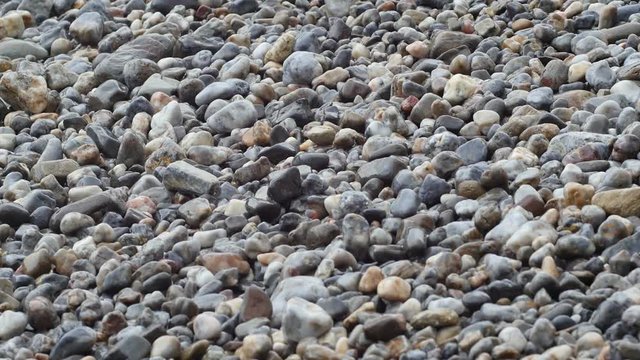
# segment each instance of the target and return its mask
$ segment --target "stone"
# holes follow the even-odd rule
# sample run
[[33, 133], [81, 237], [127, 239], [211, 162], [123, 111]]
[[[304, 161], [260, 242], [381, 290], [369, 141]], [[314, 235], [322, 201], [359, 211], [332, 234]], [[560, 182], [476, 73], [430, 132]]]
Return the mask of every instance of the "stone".
[[553, 90], [548, 87], [539, 87], [529, 92], [527, 96], [527, 103], [538, 109], [549, 109], [554, 100], [553, 95]]
[[2, 203], [0, 206], [0, 222], [3, 223], [11, 225], [9, 226], [17, 227], [25, 223], [28, 223], [30, 219], [29, 215], [29, 211], [17, 204], [13, 203]]
[[104, 359], [114, 360], [129, 359], [141, 360], [147, 357], [151, 348], [151, 343], [143, 337], [139, 335], [130, 335], [117, 342], [105, 356]]
[[50, 353], [49, 358], [53, 360], [60, 360], [75, 355], [85, 355], [91, 353], [93, 346], [96, 341], [96, 334], [94, 330], [85, 326], [80, 326], [75, 328], [74, 328], [63, 335], [58, 342], [56, 342]]
[[474, 79], [468, 76], [461, 74], [454, 74], [447, 82], [445, 86], [444, 91], [443, 98], [453, 105], [457, 105], [462, 103], [469, 98], [475, 93], [477, 89], [477, 85]]
[[238, 79], [230, 79], [225, 81], [214, 82], [208, 85], [197, 94], [195, 98], [195, 102], [197, 106], [208, 105], [213, 101], [218, 99], [222, 99], [224, 100], [229, 99], [235, 95], [240, 95], [245, 96], [249, 94], [250, 90], [250, 86], [246, 81]]
[[38, 59], [42, 59], [48, 57], [48, 53], [46, 49], [39, 45], [33, 42], [25, 40], [15, 39], [4, 39], [0, 41], [0, 56], [7, 57], [11, 59], [15, 59], [24, 58], [28, 56], [33, 56]]
[[283, 62], [283, 81], [286, 85], [290, 84], [309, 85], [311, 84], [313, 79], [321, 75], [323, 72], [322, 66], [316, 58], [317, 55], [311, 52], [304, 51], [300, 51], [292, 54]]
[[586, 80], [589, 85], [595, 90], [605, 89], [609, 89], [613, 86], [616, 81], [616, 76], [615, 72], [611, 69], [606, 61], [599, 61], [599, 62], [592, 64], [589, 68], [586, 73]]
[[144, 164], [144, 141], [132, 131], [126, 131], [124, 134], [117, 150], [116, 159], [116, 164], [124, 164], [128, 168], [136, 164], [140, 165]]
[[194, 227], [198, 227], [202, 221], [208, 217], [212, 213], [211, 207], [208, 200], [201, 198], [195, 198], [185, 203], [178, 208], [178, 215], [186, 221], [188, 225]]
[[54, 90], [60, 91], [66, 88], [74, 85], [79, 76], [65, 67], [60, 63], [53, 63], [47, 67], [45, 75], [46, 82], [48, 87]]
[[8, 340], [16, 336], [20, 335], [24, 332], [28, 322], [27, 315], [21, 312], [17, 312], [10, 310], [4, 310], [0, 316], [0, 339], [4, 340]]
[[459, 321], [459, 317], [457, 312], [451, 309], [441, 308], [439, 309], [425, 310], [415, 315], [411, 320], [411, 324], [414, 328], [421, 329], [431, 326], [438, 328], [457, 325]]
[[257, 120], [257, 113], [253, 105], [248, 101], [243, 100], [239, 101], [233, 102], [219, 110], [207, 119], [207, 125], [216, 132], [226, 134], [237, 128], [244, 128], [251, 127]]
[[180, 356], [181, 352], [181, 348], [180, 343], [177, 337], [169, 335], [165, 335], [159, 337], [153, 342], [150, 353], [150, 357], [176, 358]]
[[240, 356], [241, 359], [258, 359], [267, 357], [273, 345], [271, 339], [268, 335], [262, 334], [252, 334], [243, 338], [242, 342], [242, 346], [236, 351], [236, 355]]
[[[21, 110], [36, 114], [44, 112], [48, 105], [48, 97], [47, 99], [48, 90], [46, 81], [44, 77], [21, 72], [6, 71], [0, 79], [0, 97], [12, 107], [17, 110]], [[0, 50], [0, 57], [2, 55]]]
[[393, 156], [373, 160], [368, 162], [359, 168], [357, 173], [363, 184], [374, 178], [381, 179], [385, 184], [390, 184], [399, 171], [406, 168], [406, 166], [398, 157]]
[[298, 196], [302, 194], [302, 181], [300, 177], [300, 173], [297, 167], [291, 167], [273, 175], [269, 183], [268, 192], [270, 198], [281, 204], [287, 203]]
[[432, 206], [436, 204], [440, 201], [440, 197], [445, 194], [449, 193], [451, 190], [451, 186], [444, 180], [434, 175], [429, 174], [425, 177], [423, 182], [420, 187], [419, 194], [420, 200], [428, 206]]
[[172, 163], [167, 167], [163, 176], [163, 185], [169, 190], [200, 196], [204, 194], [216, 194], [219, 190], [219, 185], [217, 177], [210, 173], [194, 166], [185, 161], [178, 161]]
[[378, 283], [384, 279], [384, 275], [379, 267], [375, 266], [371, 266], [365, 271], [360, 279], [358, 286], [358, 290], [364, 293], [372, 293], [377, 290]]
[[271, 296], [271, 300], [273, 307], [273, 320], [275, 324], [280, 324], [286, 308], [288, 300], [297, 296], [310, 302], [315, 302], [319, 299], [328, 297], [329, 293], [322, 280], [318, 278], [310, 276], [296, 276], [287, 278], [279, 282]]
[[81, 43], [87, 45], [97, 45], [102, 38], [103, 34], [103, 20], [101, 15], [96, 12], [84, 12], [70, 24], [69, 29], [71, 36]]
[[243, 296], [243, 301], [239, 312], [241, 321], [245, 322], [257, 318], [270, 318], [273, 312], [271, 301], [265, 292], [255, 286], [249, 286], [246, 290]]
[[265, 54], [264, 59], [263, 59], [265, 63], [271, 61], [282, 64], [289, 56], [293, 51], [296, 40], [295, 36], [290, 33], [285, 33], [280, 36], [269, 50]]
[[640, 207], [637, 206], [637, 200], [640, 195], [640, 188], [621, 189], [604, 191], [596, 193], [591, 200], [591, 203], [600, 207], [610, 214], [618, 215], [623, 217], [636, 216], [640, 216]]
[[221, 332], [221, 325], [213, 313], [207, 312], [202, 313], [195, 317], [193, 324], [195, 338], [199, 340], [216, 340], [220, 336]]
[[384, 279], [378, 283], [377, 290], [377, 294], [383, 299], [392, 302], [401, 302], [406, 300], [409, 298], [411, 291], [411, 287], [406, 281], [399, 277], [395, 276], [391, 276]]
[[92, 195], [76, 202], [68, 204], [56, 211], [52, 216], [49, 224], [51, 229], [55, 231], [60, 231], [60, 224], [65, 215], [69, 213], [75, 212], [83, 214], [92, 214], [98, 211], [110, 211], [123, 212], [125, 203], [124, 199], [126, 196], [122, 189], [115, 189]]
[[469, 49], [469, 51], [474, 51], [482, 39], [480, 36], [451, 31], [441, 31], [432, 39], [431, 54], [431, 58], [436, 58], [449, 50], [463, 46]]
[[148, 59], [155, 62], [170, 55], [175, 42], [174, 37], [151, 33], [140, 36], [118, 48], [115, 52], [109, 55], [105, 58], [96, 66], [94, 71], [97, 78], [103, 81], [109, 79], [114, 79], [122, 83], [124, 82], [124, 67], [130, 60], [137, 59]]
[[376, 318], [370, 319], [365, 322], [363, 330], [367, 338], [376, 341], [388, 341], [406, 332], [406, 321], [401, 314], [386, 314]]
[[304, 299], [297, 297], [293, 297], [287, 301], [282, 322], [282, 330], [286, 339], [293, 342], [299, 342], [306, 338], [317, 338], [323, 335], [333, 327], [333, 319], [319, 306]]
[[542, 85], [550, 88], [554, 90], [558, 90], [560, 86], [565, 84], [567, 82], [569, 74], [569, 67], [561, 60], [555, 59], [547, 63], [541, 77], [540, 82]]

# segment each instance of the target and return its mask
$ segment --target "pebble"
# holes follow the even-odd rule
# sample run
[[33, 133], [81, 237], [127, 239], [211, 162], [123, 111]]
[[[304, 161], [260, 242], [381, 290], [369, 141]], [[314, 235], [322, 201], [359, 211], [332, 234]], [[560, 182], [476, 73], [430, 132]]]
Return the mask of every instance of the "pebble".
[[308, 337], [317, 338], [321, 336], [331, 329], [333, 322], [332, 318], [319, 306], [309, 302], [301, 298], [295, 297], [288, 300], [286, 306], [282, 322], [282, 330], [286, 339], [295, 342], [299, 342]]
[[16, 312], [9, 310], [5, 310], [0, 316], [0, 325], [2, 325], [0, 328], [0, 339], [4, 340], [8, 340], [23, 333], [27, 325], [27, 317], [24, 313], [20, 312]]
[[70, 35], [84, 45], [97, 45], [102, 38], [104, 29], [104, 26], [102, 16], [96, 12], [89, 11], [83, 13], [79, 16], [70, 24], [69, 29]]
[[399, 277], [395, 276], [391, 276], [384, 279], [379, 282], [377, 286], [377, 294], [383, 299], [392, 302], [402, 302], [408, 299], [410, 295], [411, 291], [411, 287], [406, 281]]
[[221, 326], [220, 322], [216, 318], [214, 313], [205, 313], [200, 314], [194, 318], [193, 323], [194, 334], [196, 339], [201, 340], [216, 340], [220, 336], [221, 332]]

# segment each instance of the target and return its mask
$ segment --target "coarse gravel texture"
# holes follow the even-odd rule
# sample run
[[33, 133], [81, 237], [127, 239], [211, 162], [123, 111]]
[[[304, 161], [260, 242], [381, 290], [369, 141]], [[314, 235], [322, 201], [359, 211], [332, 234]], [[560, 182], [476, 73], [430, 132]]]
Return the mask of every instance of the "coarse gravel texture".
[[337, 359], [594, 359], [607, 360], [640, 359], [640, 53], [640, 5], [637, 1], [301, 0], [3, 0], [0, 8], [0, 359], [207, 359], [314, 360]]

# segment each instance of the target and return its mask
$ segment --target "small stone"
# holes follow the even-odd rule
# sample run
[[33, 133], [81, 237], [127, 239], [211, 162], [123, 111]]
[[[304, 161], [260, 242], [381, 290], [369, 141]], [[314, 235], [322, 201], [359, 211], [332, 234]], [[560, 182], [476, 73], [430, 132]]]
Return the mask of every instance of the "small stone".
[[174, 358], [178, 358], [181, 352], [181, 348], [180, 343], [177, 337], [169, 335], [164, 335], [166, 336], [161, 336], [154, 341], [152, 345], [150, 355], [151, 357]]
[[221, 332], [221, 325], [213, 313], [207, 312], [202, 313], [195, 317], [193, 324], [195, 338], [199, 340], [216, 340], [220, 336]]
[[467, 99], [471, 97], [476, 91], [477, 87], [476, 83], [474, 79], [468, 76], [460, 74], [454, 74], [447, 82], [445, 86], [444, 91], [443, 98], [453, 105], [461, 104]]
[[48, 53], [46, 49], [34, 42], [25, 40], [8, 38], [0, 41], [0, 56], [9, 58], [10, 59], [15, 59], [24, 58], [28, 56], [33, 56], [39, 59], [43, 59], [47, 57]]
[[306, 51], [300, 51], [292, 54], [283, 62], [283, 81], [286, 85], [291, 84], [310, 85], [313, 79], [319, 76], [323, 73], [322, 67], [316, 58], [316, 54]]
[[240, 319], [244, 322], [261, 317], [270, 318], [272, 314], [272, 306], [271, 301], [264, 291], [254, 286], [250, 286], [245, 292], [243, 296], [243, 301], [240, 310]]
[[279, 37], [270, 49], [266, 53], [264, 57], [264, 63], [271, 61], [282, 64], [289, 56], [293, 51], [296, 40], [295, 36], [290, 33], [284, 33]]
[[418, 196], [414, 190], [408, 189], [402, 189], [398, 195], [397, 199], [393, 202], [390, 208], [390, 211], [392, 215], [397, 217], [404, 218], [414, 215], [417, 211], [420, 204], [420, 200]]
[[623, 217], [636, 216], [640, 216], [640, 208], [637, 204], [640, 197], [640, 188], [631, 188], [627, 189], [623, 189], [603, 191], [595, 194], [591, 200], [592, 204], [599, 206], [609, 214], [619, 215]]
[[73, 329], [64, 334], [51, 350], [49, 358], [52, 360], [60, 360], [75, 355], [83, 355], [90, 354], [96, 341], [96, 333], [90, 328], [83, 326], [73, 328]]
[[282, 328], [285, 338], [293, 342], [299, 342], [303, 339], [310, 337], [317, 338], [329, 331], [333, 325], [333, 320], [321, 307], [298, 297], [288, 299], [282, 323]]
[[240, 359], [244, 360], [255, 359], [262, 359], [267, 357], [273, 345], [270, 336], [263, 334], [250, 334], [242, 339], [242, 346], [236, 351], [236, 355], [240, 357]]
[[169, 165], [166, 169], [163, 178], [163, 184], [167, 189], [193, 195], [214, 194], [218, 192], [219, 188], [218, 179], [212, 174], [198, 168], [184, 161], [177, 161]]
[[601, 61], [591, 65], [588, 70], [586, 74], [586, 80], [589, 85], [595, 90], [606, 89], [610, 89], [615, 83], [616, 79], [616, 75], [612, 69], [611, 69], [606, 61]]
[[569, 67], [561, 60], [554, 59], [547, 64], [543, 73], [540, 81], [542, 85], [549, 87], [554, 90], [556, 90], [562, 85], [566, 83], [568, 79], [568, 75]]
[[392, 302], [402, 302], [408, 299], [410, 295], [411, 291], [411, 287], [406, 281], [399, 277], [395, 276], [391, 276], [384, 279], [378, 283], [377, 290], [377, 294], [383, 299]]
[[35, 114], [44, 112], [48, 105], [47, 93], [48, 91], [46, 81], [44, 77], [20, 72], [6, 71], [0, 79], [0, 97], [11, 106], [17, 110], [23, 110]]
[[4, 310], [0, 316], [0, 339], [4, 340], [8, 340], [23, 333], [27, 325], [27, 315], [21, 312], [17, 312], [9, 310]]
[[371, 266], [365, 271], [360, 279], [358, 286], [358, 291], [365, 293], [372, 293], [377, 290], [378, 284], [384, 279], [384, 275], [379, 267], [375, 266]]
[[102, 39], [103, 31], [103, 23], [102, 16], [96, 12], [86, 12], [77, 17], [71, 24], [69, 28], [69, 31], [72, 36], [81, 43], [87, 45], [96, 45]]
[[386, 314], [376, 318], [374, 318], [366, 321], [364, 325], [364, 332], [367, 337], [368, 338], [375, 341], [388, 341], [406, 332], [406, 322], [403, 316], [399, 314]]
[[301, 187], [302, 183], [299, 170], [295, 167], [291, 167], [279, 173], [275, 174], [269, 184], [268, 193], [271, 198], [278, 203], [283, 204], [301, 195], [302, 191]]
[[114, 360], [119, 359], [124, 359], [141, 360], [146, 357], [147, 357], [151, 348], [151, 344], [143, 337], [139, 335], [132, 335], [124, 338], [117, 343], [111, 349], [105, 356], [104, 359]]
[[239, 101], [233, 102], [219, 110], [207, 119], [207, 125], [216, 132], [223, 133], [230, 133], [233, 129], [251, 127], [257, 120], [257, 113], [253, 105], [248, 101], [243, 100]]
[[459, 321], [459, 317], [456, 311], [451, 309], [441, 308], [437, 309], [426, 310], [419, 313], [414, 316], [411, 320], [411, 325], [418, 329], [422, 329], [431, 326], [438, 328], [457, 325]]

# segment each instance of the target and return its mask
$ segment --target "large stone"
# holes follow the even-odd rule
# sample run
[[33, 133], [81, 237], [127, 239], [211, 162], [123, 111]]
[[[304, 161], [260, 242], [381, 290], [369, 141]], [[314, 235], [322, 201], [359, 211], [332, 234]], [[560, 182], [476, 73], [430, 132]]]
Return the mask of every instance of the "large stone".
[[24, 331], [27, 324], [27, 317], [24, 313], [20, 312], [16, 312], [9, 310], [5, 310], [0, 316], [0, 340], [7, 340], [15, 336], [21, 335]]
[[286, 308], [288, 300], [297, 297], [304, 299], [311, 302], [315, 302], [318, 300], [329, 296], [329, 292], [321, 279], [310, 276], [297, 276], [284, 279], [278, 284], [271, 296], [271, 300], [273, 307], [273, 314], [272, 325], [276, 325], [280, 324]]
[[130, 335], [125, 337], [113, 346], [109, 352], [105, 355], [104, 360], [140, 360], [147, 357], [151, 349], [151, 345], [149, 341], [140, 335]]
[[633, 188], [612, 190], [599, 192], [594, 195], [591, 201], [593, 205], [597, 205], [603, 209], [609, 214], [617, 215], [625, 217], [636, 216], [640, 216], [640, 187], [635, 187]]
[[285, 338], [294, 342], [298, 342], [305, 338], [317, 338], [329, 331], [333, 325], [333, 321], [330, 315], [326, 313], [322, 307], [298, 297], [288, 299], [282, 324], [282, 328]]
[[96, 341], [96, 335], [95, 331], [88, 327], [84, 326], [76, 327], [63, 335], [55, 344], [49, 355], [49, 360], [61, 360], [74, 355], [81, 355], [90, 354], [93, 347]]
[[197, 8], [199, 3], [197, 0], [153, 0], [149, 2], [152, 10], [162, 12], [160, 13], [166, 14], [170, 12], [175, 6], [183, 6], [189, 9]]
[[323, 73], [323, 69], [320, 63], [316, 58], [317, 55], [311, 52], [302, 51], [292, 53], [284, 62], [283, 65], [283, 81], [286, 85], [291, 84], [310, 85], [313, 79], [319, 76]]
[[269, 197], [280, 204], [284, 204], [297, 197], [302, 194], [302, 181], [300, 177], [300, 172], [297, 167], [291, 167], [274, 174], [269, 183], [268, 192]]
[[[48, 104], [47, 96], [48, 92], [47, 84], [45, 78], [41, 76], [33, 75], [29, 73], [21, 72], [7, 71], [0, 79], [0, 97], [11, 106], [14, 110], [23, 110], [34, 114], [41, 113], [47, 108]], [[0, 42], [0, 50], [3, 49], [3, 44]], [[0, 51], [0, 56], [2, 56], [1, 50]]]
[[102, 39], [103, 29], [104, 26], [102, 16], [96, 12], [87, 12], [82, 14], [70, 24], [69, 31], [72, 36], [82, 44], [89, 45], [95, 45]]
[[166, 169], [163, 175], [163, 185], [169, 190], [199, 196], [205, 194], [214, 194], [218, 192], [219, 186], [217, 177], [206, 171], [198, 168], [184, 161], [178, 161], [169, 165]]
[[78, 170], [80, 167], [78, 163], [74, 160], [70, 159], [61, 159], [59, 160], [40, 161], [34, 165], [31, 171], [32, 180], [36, 182], [40, 182], [44, 178], [49, 175], [53, 175], [60, 180], [66, 180], [67, 176], [74, 171]]
[[156, 62], [161, 59], [171, 56], [175, 40], [171, 35], [163, 35], [151, 33], [143, 35], [120, 47], [112, 54], [103, 59], [95, 68], [95, 76], [101, 81], [109, 79], [115, 79], [122, 83], [125, 83], [124, 74], [124, 67], [127, 62], [134, 59], [148, 59]]
[[447, 51], [462, 46], [466, 46], [472, 53], [483, 38], [477, 35], [465, 34], [461, 32], [447, 31], [442, 31], [437, 33], [432, 40], [431, 57], [436, 58]]
[[212, 115], [207, 120], [207, 124], [210, 128], [219, 133], [228, 134], [235, 129], [251, 127], [257, 120], [258, 116], [256, 111], [252, 103], [246, 100], [241, 100], [230, 103]]
[[195, 98], [195, 102], [197, 106], [208, 105], [213, 101], [217, 99], [229, 99], [236, 95], [240, 95], [245, 96], [249, 94], [250, 88], [249, 84], [246, 81], [238, 79], [231, 79], [224, 81], [214, 82], [205, 87], [202, 91], [199, 92]]
[[47, 57], [48, 53], [46, 49], [39, 45], [35, 43], [25, 40], [13, 39], [6, 39], [1, 41], [0, 42], [0, 57], [7, 57], [13, 59], [23, 58], [29, 55], [31, 55], [39, 59], [43, 59]]
[[25, 223], [28, 223], [30, 219], [29, 213], [26, 209], [19, 205], [14, 203], [4, 203], [0, 205], [0, 223], [5, 223], [10, 225], [14, 227], [17, 227]]
[[359, 168], [357, 173], [361, 180], [362, 184], [374, 178], [377, 178], [390, 185], [394, 178], [399, 171], [406, 168], [406, 165], [398, 158], [394, 156], [372, 160], [364, 164]]
[[60, 223], [65, 215], [72, 212], [77, 212], [83, 214], [92, 214], [99, 211], [114, 211], [120, 213], [124, 213], [125, 205], [127, 194], [126, 190], [119, 188], [110, 190], [84, 198], [76, 202], [71, 203], [57, 210], [51, 217], [49, 226], [52, 231], [60, 231]]
[[462, 103], [474, 94], [477, 88], [476, 81], [472, 78], [468, 76], [460, 74], [454, 74], [447, 82], [445, 86], [444, 91], [443, 98], [453, 105], [457, 105]]
[[600, 143], [607, 144], [607, 145], [611, 144], [615, 141], [615, 137], [611, 135], [583, 132], [568, 132], [554, 136], [549, 143], [547, 151], [555, 153], [562, 157], [563, 157], [568, 153], [578, 148], [587, 144]]

